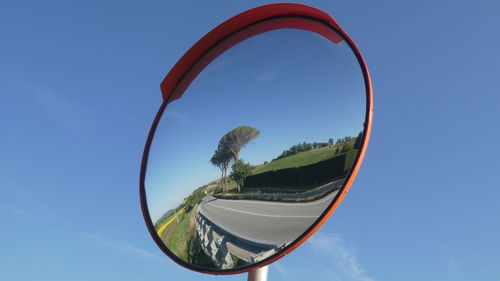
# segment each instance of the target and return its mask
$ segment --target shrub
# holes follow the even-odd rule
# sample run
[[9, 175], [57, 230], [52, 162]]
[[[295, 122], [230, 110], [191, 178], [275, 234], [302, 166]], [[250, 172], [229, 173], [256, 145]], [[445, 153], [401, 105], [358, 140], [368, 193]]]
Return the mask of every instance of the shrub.
[[[312, 164], [299, 167], [280, 169], [249, 176], [245, 178], [243, 186], [246, 189], [261, 187], [303, 187], [321, 184], [338, 178], [345, 177], [349, 171], [356, 157], [357, 153], [357, 149], [352, 149], [328, 159]], [[352, 148], [352, 144], [348, 147]]]

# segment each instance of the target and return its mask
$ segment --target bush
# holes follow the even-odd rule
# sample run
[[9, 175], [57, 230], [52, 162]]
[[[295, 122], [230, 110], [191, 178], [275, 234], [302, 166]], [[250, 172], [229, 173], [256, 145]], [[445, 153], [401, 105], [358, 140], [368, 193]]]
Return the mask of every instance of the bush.
[[251, 173], [254, 167], [251, 165], [240, 160], [237, 160], [235, 164], [232, 167], [232, 171], [229, 177], [237, 183], [238, 187], [242, 187], [244, 183], [246, 177], [248, 177]]
[[194, 190], [192, 194], [188, 196], [184, 205], [185, 211], [188, 212], [205, 197], [205, 193], [199, 187], [199, 189]]
[[213, 189], [213, 194], [219, 194], [223, 192], [223, 190], [222, 186], [217, 186], [217, 187]]
[[353, 150], [354, 146], [354, 144], [352, 143], [346, 143], [342, 145], [342, 153], [347, 152]]

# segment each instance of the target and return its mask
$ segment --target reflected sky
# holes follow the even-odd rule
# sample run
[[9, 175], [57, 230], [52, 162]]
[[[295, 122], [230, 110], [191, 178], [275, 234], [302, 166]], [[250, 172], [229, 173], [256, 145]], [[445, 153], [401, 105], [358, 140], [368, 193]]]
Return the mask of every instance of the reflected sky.
[[282, 151], [299, 142], [326, 142], [330, 138], [338, 139], [347, 136], [356, 136], [363, 128], [366, 103], [363, 75], [355, 56], [345, 42], [335, 44], [310, 31], [283, 29], [261, 34], [246, 40], [233, 47], [214, 60], [192, 83], [181, 98], [168, 105], [157, 128], [150, 152], [145, 184], [149, 210], [154, 222], [170, 209], [177, 207], [194, 189], [220, 177], [220, 170], [209, 162], [221, 137], [230, 130], [241, 125], [249, 125], [261, 131], [260, 136], [241, 150], [240, 158], [255, 165], [271, 160], [279, 155]]

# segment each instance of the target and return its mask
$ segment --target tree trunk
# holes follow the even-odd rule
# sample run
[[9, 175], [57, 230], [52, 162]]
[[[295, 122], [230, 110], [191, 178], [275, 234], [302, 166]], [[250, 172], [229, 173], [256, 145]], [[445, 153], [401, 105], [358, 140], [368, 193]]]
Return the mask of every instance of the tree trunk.
[[225, 167], [224, 170], [224, 175], [223, 182], [224, 192], [225, 192], [229, 191], [227, 189], [227, 167]]
[[222, 186], [223, 185], [224, 175], [224, 171], [225, 170], [221, 169], [221, 176], [220, 185]]
[[226, 171], [224, 168], [223, 174], [223, 178], [221, 183], [223, 187], [223, 191], [226, 192], [227, 192], [226, 187]]

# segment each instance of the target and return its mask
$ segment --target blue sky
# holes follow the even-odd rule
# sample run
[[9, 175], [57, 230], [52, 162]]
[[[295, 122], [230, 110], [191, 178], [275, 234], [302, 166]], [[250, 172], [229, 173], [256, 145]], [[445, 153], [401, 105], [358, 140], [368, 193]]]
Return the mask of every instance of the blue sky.
[[[5, 1], [0, 4], [0, 127], [3, 133], [0, 139], [0, 251], [0, 276], [2, 280], [140, 280], [161, 278], [171, 280], [246, 280], [244, 275], [216, 277], [193, 272], [178, 266], [163, 255], [150, 238], [140, 212], [138, 186], [140, 160], [147, 132], [161, 100], [159, 83], [177, 60], [196, 40], [218, 24], [237, 13], [270, 1], [214, 1], [169, 2]], [[497, 147], [500, 99], [498, 92], [500, 32], [499, 5], [496, 1], [363, 1], [302, 1], [330, 13], [358, 44], [369, 66], [374, 85], [375, 105], [373, 132], [366, 158], [355, 182], [345, 199], [329, 221], [307, 242], [289, 255], [270, 266], [270, 280], [304, 280], [313, 276], [318, 280], [497, 280], [500, 275], [500, 190], [498, 182], [500, 152]]]
[[364, 79], [356, 57], [345, 42], [335, 44], [310, 31], [286, 29], [265, 33], [247, 40], [227, 51], [210, 64], [193, 82], [181, 98], [170, 103], [157, 129], [150, 153], [145, 183], [149, 209], [154, 222], [168, 210], [178, 207], [181, 201], [195, 189], [220, 177], [220, 170], [209, 162], [221, 137], [230, 130], [242, 125], [249, 125], [258, 129], [261, 134], [241, 150], [240, 158], [254, 165], [258, 165], [276, 158], [281, 152], [298, 143], [305, 142], [327, 142], [329, 138], [339, 139], [348, 136], [357, 136], [363, 129], [366, 108]]

